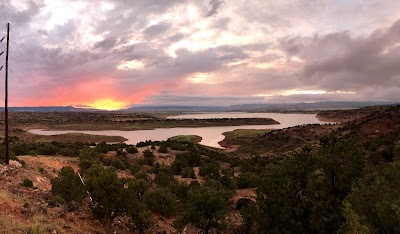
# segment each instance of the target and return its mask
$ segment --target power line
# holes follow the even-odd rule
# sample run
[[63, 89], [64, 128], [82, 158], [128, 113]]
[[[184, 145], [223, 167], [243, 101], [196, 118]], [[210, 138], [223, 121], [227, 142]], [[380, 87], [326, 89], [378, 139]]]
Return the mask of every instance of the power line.
[[7, 43], [6, 58], [6, 62], [5, 67], [6, 65], [5, 78], [5, 147], [6, 145], [5, 162], [7, 164], [9, 164], [9, 148], [8, 129], [8, 69], [9, 41], [9, 29], [10, 25], [11, 24], [7, 23]]

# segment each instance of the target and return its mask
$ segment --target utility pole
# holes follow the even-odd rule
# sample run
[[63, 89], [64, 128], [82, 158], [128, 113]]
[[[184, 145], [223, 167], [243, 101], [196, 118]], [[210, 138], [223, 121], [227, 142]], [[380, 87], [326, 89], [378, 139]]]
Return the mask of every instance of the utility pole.
[[5, 67], [6, 65], [5, 78], [5, 145], [6, 149], [5, 156], [6, 156], [5, 163], [8, 164], [9, 164], [9, 152], [8, 125], [8, 65], [9, 45], [9, 35], [10, 25], [11, 24], [7, 23], [7, 37], [6, 62]]

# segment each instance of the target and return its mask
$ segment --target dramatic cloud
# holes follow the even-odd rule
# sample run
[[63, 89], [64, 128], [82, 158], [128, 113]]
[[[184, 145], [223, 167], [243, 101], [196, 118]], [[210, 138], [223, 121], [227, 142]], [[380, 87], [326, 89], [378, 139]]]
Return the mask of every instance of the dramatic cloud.
[[221, 5], [222, 5], [223, 1], [221, 0], [211, 0], [210, 3], [211, 7], [212, 7], [210, 11], [208, 12], [207, 17], [209, 17], [216, 14]]
[[[248, 103], [334, 101], [400, 101], [400, 1], [384, 0], [359, 1], [309, 0], [266, 1], [224, 0], [171, 0], [167, 1], [149, 0], [122, 1], [118, 0], [29, 0], [4, 0], [5, 5], [0, 7], [0, 23], [11, 22], [10, 79], [10, 101], [12, 105], [21, 105], [128, 106], [139, 104], [162, 105], [226, 105]], [[4, 40], [0, 45], [1, 52], [5, 49]], [[0, 31], [5, 36], [5, 27]], [[0, 84], [1, 91], [4, 85]]]

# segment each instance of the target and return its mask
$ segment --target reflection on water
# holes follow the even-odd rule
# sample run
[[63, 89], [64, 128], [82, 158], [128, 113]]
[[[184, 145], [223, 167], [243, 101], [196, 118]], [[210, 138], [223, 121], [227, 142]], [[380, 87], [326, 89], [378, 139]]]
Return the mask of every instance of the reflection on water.
[[162, 128], [151, 130], [125, 131], [117, 130], [89, 131], [62, 130], [48, 131], [37, 129], [30, 130], [31, 133], [42, 135], [54, 135], [70, 133], [78, 133], [113, 136], [121, 136], [127, 139], [126, 144], [135, 144], [138, 142], [147, 140], [158, 141], [162, 141], [177, 135], [197, 135], [203, 138], [202, 139], [201, 144], [209, 146], [221, 148], [221, 146], [217, 143], [224, 139], [222, 133], [235, 130], [236, 129], [276, 129], [305, 124], [320, 123], [326, 123], [318, 120], [315, 114], [291, 114], [269, 113], [201, 113], [199, 114], [195, 114], [175, 116], [168, 118], [189, 118], [194, 119], [217, 118], [271, 118], [281, 123], [280, 124], [274, 125], [255, 125], [233, 126], [204, 127], [196, 128]]

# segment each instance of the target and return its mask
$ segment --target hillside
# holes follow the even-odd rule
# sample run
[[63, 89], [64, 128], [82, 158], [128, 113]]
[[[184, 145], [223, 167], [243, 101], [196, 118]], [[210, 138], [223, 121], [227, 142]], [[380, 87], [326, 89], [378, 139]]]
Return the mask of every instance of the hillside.
[[343, 139], [347, 139], [352, 138], [361, 143], [368, 148], [377, 147], [386, 141], [391, 142], [397, 142], [400, 137], [400, 105], [396, 106], [384, 106], [368, 107], [352, 110], [343, 110], [322, 112], [318, 114], [318, 118], [328, 121], [337, 121], [342, 123], [334, 124], [314, 124], [292, 127], [283, 129], [273, 130], [259, 136], [247, 137], [245, 141], [232, 140], [228, 138], [224, 141], [226, 148], [235, 144], [237, 148], [236, 153], [240, 155], [252, 155], [257, 154], [266, 156], [269, 155], [276, 156], [289, 154], [307, 144], [315, 148], [319, 146], [319, 138], [328, 134], [334, 134]]
[[[387, 106], [332, 113], [326, 116], [348, 120], [337, 124], [314, 124], [269, 131], [263, 130], [241, 130], [226, 134], [229, 138], [225, 143], [237, 145], [234, 152], [225, 152], [185, 141], [193, 140], [193, 136], [183, 136], [163, 142], [141, 142], [136, 145], [74, 142], [28, 142], [22, 139], [15, 139], [11, 145], [13, 159], [10, 166], [0, 165], [0, 227], [4, 233], [210, 233], [263, 233], [267, 232], [307, 233], [358, 233], [360, 227], [368, 233], [378, 233], [385, 229], [389, 234], [400, 230], [398, 210], [400, 192], [398, 179], [400, 168], [400, 106]], [[83, 186], [77, 174], [78, 170], [86, 182]]]

